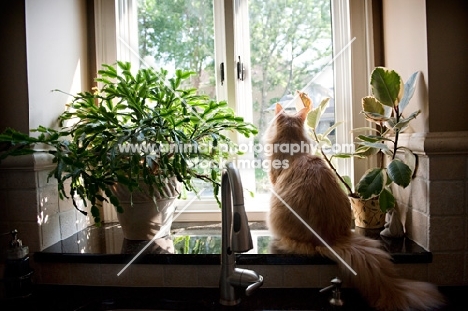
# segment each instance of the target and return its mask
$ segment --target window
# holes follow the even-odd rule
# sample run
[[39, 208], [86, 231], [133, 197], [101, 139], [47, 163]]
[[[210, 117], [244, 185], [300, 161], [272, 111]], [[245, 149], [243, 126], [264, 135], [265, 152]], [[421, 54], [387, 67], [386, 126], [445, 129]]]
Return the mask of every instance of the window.
[[[196, 72], [191, 82], [199, 91], [229, 102], [241, 116], [257, 125], [261, 133], [252, 141], [240, 137], [238, 141], [245, 152], [240, 170], [244, 187], [256, 193], [252, 200], [246, 195], [249, 218], [263, 218], [268, 205], [268, 183], [267, 174], [262, 168], [262, 149], [260, 140], [274, 113], [273, 105], [278, 101], [287, 110], [295, 107], [294, 101], [298, 99], [296, 90], [301, 90], [309, 94], [316, 106], [325, 97], [331, 97], [330, 104], [322, 120], [324, 129], [336, 121], [347, 121], [336, 129], [335, 142], [340, 145], [353, 143], [351, 135], [353, 103], [351, 67], [352, 55], [351, 51], [356, 45], [367, 46], [367, 37], [350, 38], [350, 9], [356, 14], [366, 16], [366, 5], [356, 11], [357, 1], [329, 0], [290, 1], [246, 0], [96, 0], [98, 63], [114, 63], [116, 59], [131, 61], [137, 66], [162, 66], [170, 71], [179, 68], [188, 69]], [[208, 191], [201, 195], [202, 200], [191, 202], [190, 211], [184, 218], [194, 221], [207, 219], [206, 212], [219, 210]], [[338, 167], [341, 173], [353, 176], [353, 164], [351, 160], [339, 160]], [[361, 76], [361, 81], [367, 81], [367, 76]]]

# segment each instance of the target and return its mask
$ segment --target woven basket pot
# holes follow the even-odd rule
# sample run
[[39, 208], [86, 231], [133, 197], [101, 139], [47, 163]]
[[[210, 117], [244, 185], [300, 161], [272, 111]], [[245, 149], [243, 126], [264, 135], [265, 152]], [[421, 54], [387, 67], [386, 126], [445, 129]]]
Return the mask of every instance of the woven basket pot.
[[381, 211], [379, 204], [378, 198], [368, 199], [370, 200], [364, 200], [357, 198], [350, 197], [351, 204], [356, 227], [368, 229], [379, 229], [384, 227], [385, 223], [385, 216], [386, 214]]

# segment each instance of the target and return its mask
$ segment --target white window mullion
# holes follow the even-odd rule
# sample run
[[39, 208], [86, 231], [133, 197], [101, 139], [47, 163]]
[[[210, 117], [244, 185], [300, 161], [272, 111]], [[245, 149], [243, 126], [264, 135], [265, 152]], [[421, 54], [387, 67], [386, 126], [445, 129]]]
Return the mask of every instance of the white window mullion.
[[[226, 42], [227, 38], [226, 34], [226, 30], [225, 5], [225, 1], [217, 1], [213, 0], [214, 22], [214, 27], [215, 61], [216, 94], [217, 100], [228, 100], [228, 96], [227, 93], [228, 87], [226, 63]], [[223, 73], [221, 73], [221, 66], [223, 66]]]
[[[250, 40], [249, 17], [248, 0], [234, 0], [233, 6], [234, 14], [234, 18], [233, 23], [234, 27], [234, 50], [235, 78], [235, 107], [237, 114], [243, 117], [246, 122], [253, 122], [252, 97], [250, 50]], [[254, 162], [253, 143], [253, 138], [247, 138], [238, 134], [237, 141], [244, 154], [236, 157], [238, 169], [242, 179], [243, 187], [248, 190], [255, 191], [256, 187]]]
[[[95, 19], [96, 61], [98, 71], [101, 69], [103, 64], [114, 64], [118, 60], [117, 51], [117, 22], [118, 16], [116, 13], [116, 0], [94, 0]], [[103, 202], [102, 211], [101, 209], [102, 220], [106, 222], [114, 222], [118, 221], [115, 209], [109, 202]], [[98, 83], [98, 87], [101, 87], [100, 83]]]
[[[346, 121], [336, 128], [336, 144], [342, 148], [348, 146], [352, 146], [353, 142], [351, 131], [353, 127], [353, 118], [352, 120], [353, 109], [351, 59], [351, 53], [357, 38], [351, 38], [350, 29], [349, 1], [335, 0], [331, 0], [332, 27], [333, 35], [333, 56], [334, 78], [335, 100], [335, 122]], [[354, 167], [352, 159], [338, 159], [337, 164], [337, 169], [340, 174], [349, 176], [352, 181], [354, 174]], [[339, 152], [350, 152], [353, 150], [336, 150]]]
[[116, 0], [95, 0], [94, 4], [95, 16], [96, 58], [97, 68], [101, 70], [102, 64], [114, 64], [117, 60], [117, 41], [116, 22], [117, 18], [116, 11]]
[[117, 34], [118, 32], [117, 41], [117, 56], [119, 61], [124, 61], [132, 63], [132, 69], [136, 72], [140, 66], [139, 47], [138, 42], [139, 38], [138, 31], [138, 9], [137, 0], [118, 0], [116, 16], [118, 16], [117, 23]]
[[94, 5], [95, 12], [96, 36], [96, 58], [98, 69], [102, 68], [102, 64], [114, 64], [118, 61], [128, 61], [132, 63], [135, 70], [137, 70], [139, 66], [138, 33], [138, 23], [137, 0], [95, 0]]
[[[372, 15], [372, 0], [349, 0], [350, 19], [349, 26], [351, 37], [356, 38], [352, 46], [351, 63], [352, 65], [350, 79], [352, 82], [352, 96], [351, 100], [352, 104], [348, 117], [354, 128], [367, 126], [371, 126], [369, 122], [364, 119], [360, 114], [361, 108], [361, 98], [369, 94], [369, 89], [368, 78], [374, 66], [373, 50]], [[370, 157], [365, 159], [354, 159], [352, 165], [356, 178], [361, 175], [370, 167], [376, 166], [376, 157]], [[354, 185], [360, 180], [355, 179]]]

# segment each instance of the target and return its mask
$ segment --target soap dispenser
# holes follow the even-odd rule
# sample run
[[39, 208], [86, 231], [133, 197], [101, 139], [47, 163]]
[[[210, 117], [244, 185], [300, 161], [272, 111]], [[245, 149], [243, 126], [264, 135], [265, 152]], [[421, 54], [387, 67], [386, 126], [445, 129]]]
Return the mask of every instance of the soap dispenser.
[[29, 250], [28, 246], [24, 246], [18, 236], [18, 231], [15, 229], [3, 235], [11, 235], [11, 240], [7, 249], [3, 280], [4, 286], [4, 293], [6, 298], [24, 298], [30, 296], [32, 293], [32, 276], [33, 272], [29, 263]]
[[329, 301], [330, 305], [336, 308], [337, 307], [342, 307], [344, 303], [342, 299], [341, 298], [341, 293], [340, 288], [341, 290], [342, 281], [337, 277], [336, 277], [331, 280], [331, 285], [320, 290], [320, 293], [327, 292], [332, 289], [332, 297]]

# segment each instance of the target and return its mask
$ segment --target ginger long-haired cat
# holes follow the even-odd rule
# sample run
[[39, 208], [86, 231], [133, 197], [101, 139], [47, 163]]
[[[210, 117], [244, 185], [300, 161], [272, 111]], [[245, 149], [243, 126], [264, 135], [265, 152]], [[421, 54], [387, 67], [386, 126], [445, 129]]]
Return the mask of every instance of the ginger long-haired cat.
[[[275, 119], [270, 126], [265, 137], [265, 143], [269, 145], [271, 151], [268, 155], [271, 166], [269, 173], [273, 192], [268, 220], [269, 228], [275, 239], [274, 248], [282, 252], [297, 253], [312, 255], [317, 254], [327, 257], [337, 262], [346, 280], [356, 287], [372, 307], [379, 310], [430, 310], [443, 305], [443, 297], [432, 284], [399, 278], [388, 253], [379, 248], [380, 242], [358, 235], [351, 230], [351, 209], [348, 197], [340, 187], [337, 178], [324, 160], [310, 153], [305, 146], [311, 144], [305, 126], [305, 121], [310, 110], [307, 106], [293, 114], [288, 114], [277, 103]], [[286, 207], [287, 203], [313, 230], [321, 236], [341, 258], [357, 272], [356, 276], [352, 275], [341, 261], [311, 233], [301, 221]], [[299, 151], [297, 146], [302, 146]]]

